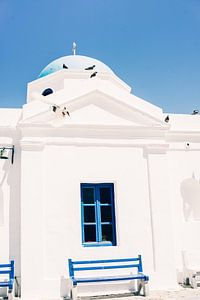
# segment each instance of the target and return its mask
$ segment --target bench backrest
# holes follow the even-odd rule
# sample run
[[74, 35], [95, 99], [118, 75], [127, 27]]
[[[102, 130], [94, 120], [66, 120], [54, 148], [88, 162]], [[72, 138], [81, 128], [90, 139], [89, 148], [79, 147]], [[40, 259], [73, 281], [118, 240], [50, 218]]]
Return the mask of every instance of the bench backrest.
[[99, 260], [79, 261], [75, 261], [71, 259], [68, 259], [69, 275], [72, 278], [74, 278], [75, 272], [84, 271], [108, 270], [111, 269], [121, 269], [128, 268], [130, 269], [135, 268], [137, 269], [137, 273], [141, 273], [143, 272], [141, 255], [137, 255], [139, 256], [136, 258], [115, 259], [105, 260]]
[[14, 280], [14, 262], [12, 259], [11, 262], [8, 264], [0, 264], [0, 274], [8, 274], [9, 278], [9, 280]]

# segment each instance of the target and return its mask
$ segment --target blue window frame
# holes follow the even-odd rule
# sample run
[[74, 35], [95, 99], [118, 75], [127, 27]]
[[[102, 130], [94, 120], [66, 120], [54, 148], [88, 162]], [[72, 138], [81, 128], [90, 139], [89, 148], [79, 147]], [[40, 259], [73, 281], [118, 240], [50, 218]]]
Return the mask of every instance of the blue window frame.
[[88, 246], [116, 246], [116, 236], [115, 219], [114, 196], [114, 187], [113, 183], [101, 183], [97, 184], [81, 183], [81, 207], [82, 229], [82, 239], [83, 245]]

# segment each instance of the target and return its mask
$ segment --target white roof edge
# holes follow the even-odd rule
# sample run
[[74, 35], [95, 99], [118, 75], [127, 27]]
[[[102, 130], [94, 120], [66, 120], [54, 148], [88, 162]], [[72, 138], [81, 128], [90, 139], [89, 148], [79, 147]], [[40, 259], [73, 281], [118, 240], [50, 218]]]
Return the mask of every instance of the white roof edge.
[[[34, 86], [36, 84], [42, 83], [42, 84], [50, 82], [54, 80], [56, 79], [54, 78], [61, 79], [65, 79], [69, 78], [69, 80], [72, 75], [76, 77], [78, 78], [76, 79], [83, 78], [81, 79], [88, 78], [88, 75], [92, 73], [91, 72], [83, 70], [84, 71], [80, 71], [75, 69], [73, 70], [61, 70], [40, 78], [38, 78], [28, 83], [28, 87]], [[130, 93], [131, 91], [131, 87], [121, 79], [114, 73], [104, 72], [98, 72], [98, 77], [104, 79], [108, 79], [110, 78], [117, 82], [119, 84]]]

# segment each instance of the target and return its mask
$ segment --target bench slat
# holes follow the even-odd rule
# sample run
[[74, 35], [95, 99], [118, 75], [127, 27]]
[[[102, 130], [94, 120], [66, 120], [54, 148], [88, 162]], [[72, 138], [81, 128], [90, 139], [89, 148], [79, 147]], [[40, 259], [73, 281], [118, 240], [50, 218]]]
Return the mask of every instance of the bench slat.
[[104, 260], [99, 260], [83, 261], [76, 261], [72, 260], [72, 263], [75, 264], [90, 264], [105, 263], [121, 262], [139, 261], [139, 258], [127, 258], [125, 259], [120, 259]]
[[0, 268], [11, 268], [11, 264], [0, 264]]
[[10, 274], [11, 272], [11, 270], [0, 270], [0, 274]]
[[76, 267], [75, 266], [74, 271], [79, 271], [94, 270], [101, 270], [112, 269], [116, 269], [129, 268], [138, 267], [139, 265], [134, 264], [132, 265], [120, 265], [116, 266], [116, 265], [109, 266], [105, 266], [89, 267]]

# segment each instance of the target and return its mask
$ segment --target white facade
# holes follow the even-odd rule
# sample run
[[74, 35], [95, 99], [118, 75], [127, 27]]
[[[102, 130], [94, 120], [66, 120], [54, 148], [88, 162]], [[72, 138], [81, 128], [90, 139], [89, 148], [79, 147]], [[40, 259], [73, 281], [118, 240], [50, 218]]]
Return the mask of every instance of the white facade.
[[[131, 88], [114, 74], [107, 66], [97, 60], [80, 56], [69, 56], [55, 61], [44, 69], [40, 78], [28, 84], [27, 102], [22, 109], [0, 109], [0, 146], [15, 146], [14, 164], [9, 160], [0, 160], [0, 234], [1, 238], [0, 263], [14, 258], [16, 266], [16, 274], [20, 280], [22, 299], [30, 300], [58, 298], [68, 292], [63, 284], [62, 277], [68, 278], [67, 258], [80, 259], [98, 259], [132, 257], [142, 254], [144, 273], [150, 275], [150, 289], [177, 289], [177, 274], [183, 270], [182, 250], [200, 250], [200, 241], [197, 237], [200, 227], [200, 184], [200, 115], [169, 115], [169, 122], [165, 122], [166, 114], [159, 108], [131, 94]], [[80, 183], [114, 183], [114, 193], [116, 228], [116, 246], [100, 247], [84, 247], [82, 243], [81, 204]], [[54, 103], [63, 109], [64, 105], [70, 113], [70, 117], [63, 117], [52, 111]], [[55, 92], [47, 96], [42, 96], [42, 92], [49, 87]], [[95, 70], [83, 70], [90, 65], [96, 65]], [[95, 77], [89, 78], [94, 71], [98, 71]], [[69, 69], [62, 69], [62, 63], [67, 65]]]

